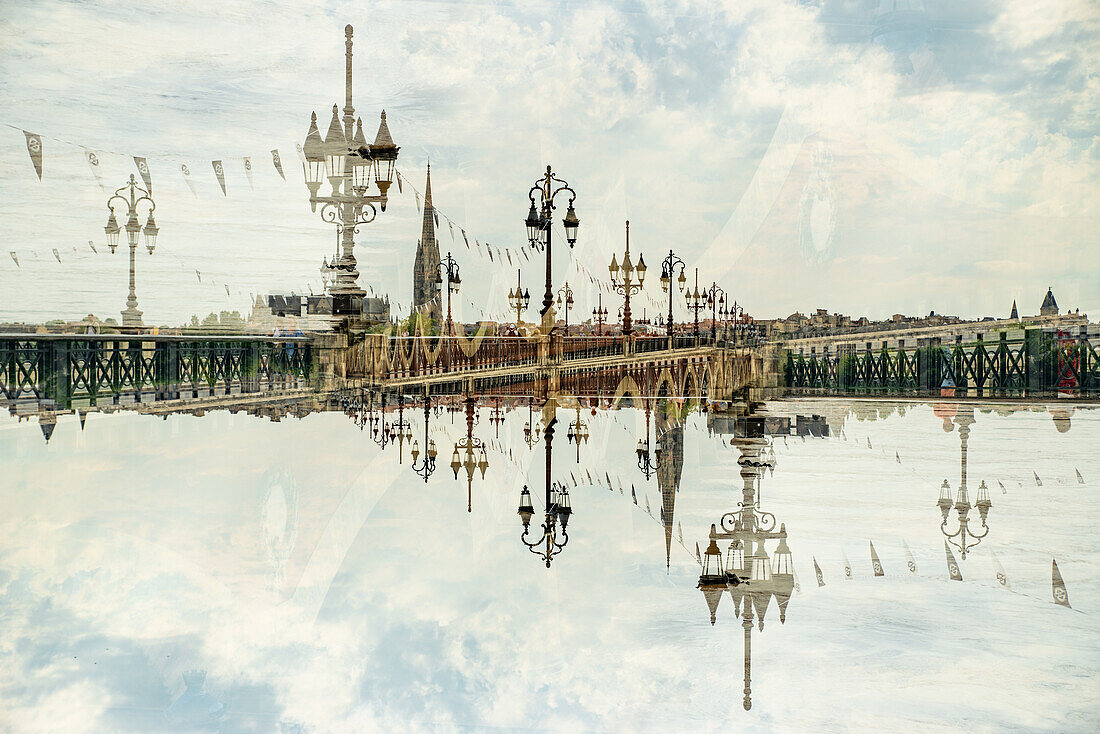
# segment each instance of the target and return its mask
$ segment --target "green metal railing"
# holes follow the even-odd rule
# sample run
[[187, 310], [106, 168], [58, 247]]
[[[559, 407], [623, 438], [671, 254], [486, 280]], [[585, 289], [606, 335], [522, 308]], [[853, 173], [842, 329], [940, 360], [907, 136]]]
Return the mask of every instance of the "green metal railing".
[[34, 399], [54, 402], [59, 409], [68, 409], [74, 400], [87, 400], [91, 406], [107, 398], [116, 403], [123, 394], [132, 394], [135, 399], [176, 399], [188, 391], [196, 398], [200, 390], [229, 394], [234, 387], [243, 392], [258, 392], [290, 379], [310, 379], [314, 351], [308, 337], [219, 336], [215, 338], [191, 336], [63, 335], [0, 335], [0, 388], [6, 400]]
[[1007, 332], [998, 332], [996, 341], [988, 341], [980, 334], [975, 342], [888, 349], [884, 344], [879, 350], [865, 349], [806, 355], [788, 352], [785, 367], [786, 386], [792, 390], [820, 394], [871, 395], [878, 394], [949, 395], [955, 393], [980, 397], [1017, 397], [1059, 394], [1080, 397], [1093, 397], [1100, 393], [1100, 358], [1097, 345], [1086, 338], [1031, 329], [1010, 342]]

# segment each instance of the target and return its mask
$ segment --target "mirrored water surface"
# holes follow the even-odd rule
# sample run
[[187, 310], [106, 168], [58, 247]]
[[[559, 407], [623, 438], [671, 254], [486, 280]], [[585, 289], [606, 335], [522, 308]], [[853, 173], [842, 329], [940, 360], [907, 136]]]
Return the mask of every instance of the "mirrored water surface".
[[153, 415], [119, 412], [0, 418], [0, 619], [3, 623], [0, 719], [11, 732], [160, 731], [280, 732], [514, 730], [715, 731], [733, 726], [763, 731], [1094, 730], [1100, 720], [1099, 548], [1093, 524], [1100, 510], [1100, 410], [1071, 405], [802, 400], [723, 410], [667, 399], [567, 399], [545, 403], [514, 396], [380, 402], [347, 396], [335, 405], [287, 404], [258, 412]]

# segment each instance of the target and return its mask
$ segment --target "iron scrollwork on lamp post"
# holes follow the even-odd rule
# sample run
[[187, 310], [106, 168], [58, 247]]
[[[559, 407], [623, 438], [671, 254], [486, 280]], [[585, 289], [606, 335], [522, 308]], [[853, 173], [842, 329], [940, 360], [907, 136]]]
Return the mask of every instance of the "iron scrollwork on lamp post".
[[557, 419], [552, 417], [547, 423], [544, 433], [546, 448], [545, 493], [544, 504], [545, 510], [541, 538], [528, 540], [531, 520], [535, 512], [530, 491], [526, 485], [522, 488], [518, 510], [523, 526], [521, 541], [529, 551], [544, 561], [546, 568], [550, 568], [552, 559], [562, 551], [568, 542], [567, 525], [572, 512], [567, 488], [563, 484], [551, 481], [552, 436]]
[[516, 323], [517, 331], [522, 323], [522, 312], [527, 309], [530, 301], [530, 296], [529, 291], [525, 291], [522, 286], [521, 277], [521, 271], [517, 268], [517, 285], [515, 290], [510, 289], [508, 296], [509, 305], [511, 309], [515, 310], [517, 316]]
[[693, 291], [685, 293], [686, 304], [688, 309], [692, 311], [694, 319], [693, 324], [693, 335], [697, 341], [699, 334], [698, 322], [699, 320], [699, 312], [705, 308], [707, 304], [706, 291], [700, 292], [698, 288], [698, 270], [696, 267], [695, 272], [695, 283]]
[[[338, 105], [333, 106], [332, 117], [326, 139], [322, 140], [318, 129], [316, 112], [312, 114], [310, 127], [303, 148], [305, 176], [312, 210], [321, 204], [320, 219], [336, 226], [342, 249], [341, 255], [333, 265], [335, 277], [328, 287], [333, 299], [333, 314], [359, 314], [365, 291], [359, 286], [357, 264], [354, 254], [354, 238], [359, 226], [374, 221], [378, 208], [385, 212], [399, 150], [388, 128], [385, 111], [381, 112], [380, 123], [373, 143], [368, 143], [363, 133], [361, 119], [355, 119], [352, 101], [352, 25], [345, 27], [346, 41], [345, 104], [342, 121], [338, 114]], [[319, 192], [326, 178], [331, 186], [331, 194], [323, 197]], [[378, 194], [367, 194], [373, 184], [378, 188]]]
[[467, 430], [466, 435], [460, 438], [455, 444], [450, 466], [457, 481], [460, 469], [465, 469], [467, 477], [468, 501], [468, 512], [472, 512], [472, 482], [475, 470], [479, 469], [483, 480], [489, 465], [485, 443], [481, 439], [472, 435], [473, 427], [475, 423], [475, 398], [468, 396], [465, 401], [465, 407]]
[[630, 298], [641, 291], [647, 268], [641, 255], [636, 265], [631, 262], [629, 250], [629, 221], [626, 221], [626, 246], [623, 260], [619, 264], [614, 253], [609, 268], [612, 288], [626, 298], [622, 313], [622, 331], [624, 336], [629, 336], [632, 332], [630, 309]]
[[[545, 252], [545, 289], [541, 313], [543, 330], [548, 333], [554, 328], [551, 312], [554, 304], [551, 263], [553, 210], [557, 207], [554, 202], [557, 196], [564, 193], [568, 195], [568, 210], [562, 222], [570, 249], [575, 245], [579, 221], [573, 206], [576, 198], [576, 193], [567, 182], [556, 176], [548, 164], [545, 175], [536, 181], [529, 191], [531, 205], [525, 222], [529, 243], [535, 249], [543, 248]], [[536, 203], [536, 192], [539, 199]]]
[[569, 320], [569, 311], [574, 303], [573, 292], [570, 287], [568, 282], [566, 281], [561, 289], [558, 290], [557, 306], [564, 309], [564, 329], [566, 334], [568, 334]]
[[[135, 252], [138, 242], [139, 231], [144, 234], [146, 247], [150, 255], [153, 254], [159, 230], [155, 223], [154, 214], [156, 206], [151, 193], [137, 184], [135, 176], [131, 174], [128, 183], [118, 189], [107, 201], [109, 216], [107, 224], [104, 228], [108, 244], [112, 254], [116, 251], [121, 230], [114, 209], [114, 201], [118, 200], [127, 207], [127, 222], [125, 226], [129, 248], [129, 292], [126, 302], [126, 309], [122, 311], [122, 327], [143, 327], [142, 312], [137, 309], [138, 304], [135, 287]], [[143, 229], [138, 218], [138, 209], [143, 203], [149, 207], [147, 220]], [[123, 194], [128, 192], [128, 198]]]

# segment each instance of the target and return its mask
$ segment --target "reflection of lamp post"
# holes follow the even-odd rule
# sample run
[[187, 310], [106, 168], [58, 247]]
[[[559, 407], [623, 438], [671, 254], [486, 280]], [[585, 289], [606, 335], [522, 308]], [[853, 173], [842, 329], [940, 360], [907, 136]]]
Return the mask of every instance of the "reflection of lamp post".
[[510, 289], [508, 296], [508, 300], [511, 308], [515, 310], [517, 317], [516, 321], [517, 327], [522, 324], [521, 313], [529, 307], [530, 295], [528, 291], [523, 290], [521, 282], [521, 271], [517, 268], [517, 285], [514, 291]]
[[437, 448], [434, 439], [429, 439], [429, 421], [431, 413], [430, 396], [426, 395], [424, 407], [424, 420], [425, 452], [423, 464], [418, 466], [418, 459], [420, 452], [418, 441], [414, 441], [412, 449], [413, 471], [424, 478], [425, 484], [436, 467]]
[[[545, 290], [541, 312], [543, 319], [543, 325], [548, 331], [555, 325], [549, 322], [549, 313], [553, 305], [554, 297], [552, 286], [551, 256], [553, 211], [555, 207], [554, 200], [558, 194], [567, 192], [569, 197], [567, 212], [562, 222], [570, 249], [575, 244], [579, 222], [573, 206], [577, 194], [567, 182], [557, 177], [548, 164], [545, 175], [537, 180], [528, 193], [531, 206], [525, 222], [530, 245], [536, 249], [540, 247], [545, 248]], [[538, 192], [539, 202], [536, 207], [535, 193]]]
[[648, 481], [656, 473], [660, 466], [663, 458], [663, 453], [660, 438], [656, 442], [653, 457], [650, 456], [650, 404], [646, 400], [645, 407], [645, 418], [646, 428], [644, 441], [639, 439], [636, 450], [638, 458], [638, 466]]
[[632, 332], [630, 312], [630, 296], [640, 292], [643, 286], [646, 269], [644, 258], [640, 256], [637, 265], [631, 263], [629, 249], [629, 221], [626, 221], [626, 247], [622, 263], [618, 263], [614, 254], [609, 265], [609, 269], [613, 290], [625, 296], [622, 327], [624, 335], [629, 336]]
[[[673, 335], [674, 320], [673, 315], [673, 293], [670, 285], [675, 277], [680, 292], [683, 293], [686, 285], [685, 268], [685, 263], [670, 249], [668, 256], [662, 262], [661, 282], [662, 288], [669, 296], [669, 307], [666, 324], [669, 337]], [[677, 268], [679, 269], [679, 277], [675, 276]], [[659, 324], [664, 323], [659, 318]]]
[[557, 305], [560, 308], [564, 307], [564, 323], [565, 333], [568, 334], [568, 328], [569, 310], [572, 306], [574, 302], [573, 293], [567, 281], [558, 292]]
[[589, 430], [587, 424], [580, 418], [580, 403], [578, 398], [576, 409], [576, 419], [570, 423], [567, 435], [567, 440], [571, 443], [576, 443], [577, 464], [579, 464], [579, 449], [582, 442], [587, 443], [589, 438]]
[[496, 437], [499, 437], [499, 426], [504, 420], [504, 413], [501, 408], [501, 398], [497, 397], [490, 411], [489, 421], [494, 424]]
[[[365, 294], [357, 282], [358, 274], [353, 249], [358, 226], [372, 222], [377, 214], [375, 203], [385, 212], [399, 147], [393, 142], [383, 110], [375, 141], [368, 144], [362, 130], [362, 121], [355, 118], [352, 103], [352, 26], [348, 24], [345, 28], [346, 94], [342, 128], [337, 105], [333, 105], [333, 113], [326, 139], [322, 140], [318, 129], [316, 112], [312, 115], [310, 127], [303, 147], [305, 176], [313, 212], [321, 204], [321, 220], [336, 225], [343, 251], [338, 261], [333, 264], [337, 272], [329, 290], [334, 299], [334, 313], [355, 313], [355, 300], [360, 301]], [[326, 177], [332, 188], [330, 196], [320, 196], [319, 191]], [[380, 192], [374, 196], [367, 193], [373, 182]]]
[[571, 508], [568, 490], [563, 484], [551, 482], [552, 437], [557, 418], [551, 418], [547, 424], [544, 432], [546, 449], [545, 486], [545, 511], [541, 537], [536, 540], [528, 541], [531, 519], [534, 513], [530, 491], [525, 484], [521, 493], [518, 511], [523, 525], [521, 541], [534, 554], [544, 560], [546, 567], [550, 569], [552, 558], [563, 550], [568, 541], [567, 526], [571, 512]]
[[480, 470], [482, 479], [484, 479], [486, 471], [489, 465], [485, 446], [482, 440], [471, 435], [474, 422], [475, 399], [471, 396], [467, 396], [465, 403], [467, 430], [466, 436], [462, 437], [455, 443], [451, 464], [456, 481], [460, 469], [466, 469], [468, 494], [468, 512], [472, 512], [472, 481], [475, 470]]
[[534, 429], [533, 416], [533, 397], [529, 402], [529, 417], [524, 428], [524, 440], [531, 449], [541, 440], [541, 435], [538, 431]]
[[[769, 460], [762, 450], [767, 445], [763, 439], [733, 439], [741, 452], [739, 460], [743, 482], [743, 496], [739, 510], [723, 515], [718, 526], [712, 524], [708, 544], [698, 585], [708, 605], [712, 625], [716, 620], [716, 611], [724, 592], [728, 590], [735, 605], [735, 615], [741, 617], [745, 637], [743, 707], [746, 711], [751, 708], [751, 633], [754, 620], [761, 632], [772, 596], [776, 599], [781, 623], [785, 622], [786, 610], [794, 587], [792, 554], [788, 545], [785, 525], [781, 524], [777, 532], [775, 515], [760, 510], [755, 487], [763, 470], [769, 466]], [[769, 557], [764, 542], [778, 540], [773, 557]], [[730, 541], [724, 563], [718, 541]]]
[[959, 429], [961, 462], [960, 471], [960, 483], [954, 507], [957, 515], [957, 529], [952, 533], [948, 533], [948, 520], [952, 508], [950, 487], [947, 478], [942, 483], [940, 497], [936, 503], [942, 514], [941, 532], [950, 543], [960, 550], [961, 556], [965, 560], [969, 550], [979, 544], [989, 531], [987, 523], [988, 514], [992, 505], [984, 479], [979, 486], [976, 503], [982, 528], [978, 533], [970, 530], [968, 515], [975, 505], [970, 504], [967, 488], [967, 449], [970, 427], [974, 421], [972, 408], [968, 412], [957, 415], [954, 420]]
[[[126, 205], [128, 218], [125, 227], [129, 249], [129, 294], [126, 301], [126, 308], [121, 313], [123, 326], [143, 327], [142, 312], [137, 309], [137, 301], [135, 287], [135, 254], [139, 231], [144, 234], [146, 247], [150, 255], [153, 254], [159, 229], [156, 225], [153, 214], [157, 206], [151, 197], [151, 192], [137, 185], [135, 177], [132, 173], [128, 183], [118, 189], [107, 201], [109, 217], [105, 230], [107, 241], [112, 254], [116, 251], [121, 228], [117, 221], [113, 203], [116, 199]], [[148, 205], [149, 211], [145, 227], [141, 226], [138, 217], [138, 208], [143, 202]], [[128, 189], [129, 199], [122, 194]]]
[[602, 291], [598, 296], [598, 306], [593, 309], [593, 316], [598, 328], [598, 335], [603, 336], [603, 327], [606, 322], [608, 311], [602, 304]]
[[698, 323], [699, 311], [706, 307], [706, 292], [700, 292], [698, 288], [698, 270], [696, 267], [695, 272], [695, 285], [693, 291], [689, 292], [685, 294], [688, 309], [693, 311], [694, 319], [693, 333], [697, 340], [699, 334]]

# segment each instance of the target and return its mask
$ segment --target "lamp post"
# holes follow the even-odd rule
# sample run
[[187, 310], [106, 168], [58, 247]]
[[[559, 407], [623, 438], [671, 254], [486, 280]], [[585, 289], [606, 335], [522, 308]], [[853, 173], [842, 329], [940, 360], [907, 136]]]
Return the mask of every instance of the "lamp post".
[[529, 399], [529, 417], [524, 428], [524, 440], [531, 449], [541, 440], [541, 435], [538, 431], [534, 429], [533, 416], [533, 406], [534, 398]]
[[429, 438], [429, 421], [431, 413], [430, 396], [425, 394], [424, 413], [424, 423], [425, 451], [423, 463], [417, 463], [420, 452], [418, 441], [414, 441], [411, 452], [413, 460], [412, 469], [427, 482], [429, 477], [435, 470], [437, 453], [435, 441]]
[[628, 337], [632, 332], [630, 313], [630, 296], [639, 293], [643, 286], [646, 269], [644, 257], [640, 256], [636, 266], [630, 261], [629, 244], [629, 221], [626, 221], [626, 247], [623, 260], [620, 264], [613, 255], [609, 268], [613, 290], [625, 296], [625, 303], [623, 311], [623, 334]]
[[[128, 182], [117, 190], [107, 201], [109, 216], [107, 224], [104, 228], [112, 255], [116, 250], [121, 229], [117, 220], [114, 205], [115, 199], [127, 206], [127, 222], [125, 226], [129, 248], [129, 292], [126, 302], [126, 308], [121, 312], [123, 327], [143, 327], [142, 312], [137, 309], [138, 304], [135, 288], [135, 255], [139, 232], [143, 233], [148, 253], [153, 254], [159, 230], [154, 219], [155, 204], [150, 191], [138, 186], [135, 177], [132, 173]], [[148, 205], [148, 216], [144, 228], [140, 225], [138, 217], [139, 205]], [[123, 194], [128, 192], [128, 198]]]
[[695, 272], [695, 284], [693, 290], [685, 295], [687, 304], [687, 308], [693, 311], [694, 321], [693, 333], [696, 339], [698, 339], [699, 331], [698, 327], [699, 313], [706, 305], [706, 292], [700, 292], [698, 288], [698, 270], [696, 267]]
[[712, 342], [716, 341], [716, 327], [718, 315], [726, 315], [725, 303], [726, 297], [725, 291], [720, 287], [716, 283], [712, 282], [712, 286], [704, 292], [706, 299], [706, 303], [710, 308], [712, 312], [712, 319], [711, 332]]
[[567, 440], [571, 443], [576, 443], [576, 460], [579, 465], [579, 449], [582, 442], [587, 443], [590, 435], [586, 422], [581, 419], [580, 410], [581, 412], [580, 402], [578, 398], [576, 408], [576, 419], [570, 423], [567, 434]]
[[[945, 538], [960, 551], [963, 561], [971, 549], [979, 544], [989, 531], [987, 523], [988, 515], [992, 505], [984, 479], [980, 484], [975, 505], [970, 504], [967, 488], [967, 463], [968, 441], [971, 425], [974, 421], [972, 408], [954, 417], [960, 439], [960, 482], [956, 500], [953, 507], [957, 515], [957, 529], [952, 533], [948, 532], [949, 515], [952, 507], [950, 486], [947, 479], [943, 480], [937, 505], [941, 511], [942, 519], [940, 529]], [[976, 505], [982, 529], [978, 531], [971, 530], [969, 523], [969, 513]]]
[[505, 419], [504, 413], [501, 407], [501, 398], [495, 398], [494, 404], [490, 411], [489, 419], [494, 425], [496, 438], [499, 438], [499, 426]]
[[606, 322], [608, 312], [602, 303], [602, 291], [598, 296], [598, 306], [593, 309], [593, 317], [598, 327], [598, 335], [603, 336], [603, 327]]
[[453, 257], [449, 250], [440, 263], [441, 273], [437, 275], [436, 281], [437, 285], [442, 284], [445, 278], [447, 285], [447, 307], [446, 330], [447, 336], [452, 336], [453, 328], [451, 304], [451, 295], [458, 292], [461, 282], [459, 267], [457, 262]]
[[[726, 590], [733, 597], [735, 615], [740, 617], [745, 640], [744, 665], [743, 709], [751, 710], [751, 632], [755, 621], [759, 631], [763, 630], [765, 616], [773, 596], [776, 600], [781, 624], [785, 622], [786, 612], [794, 587], [793, 562], [784, 523], [776, 530], [776, 518], [769, 512], [761, 511], [755, 487], [763, 471], [774, 463], [762, 452], [767, 443], [763, 438], [741, 438], [731, 442], [742, 451], [738, 461], [743, 482], [743, 495], [739, 510], [724, 514], [718, 524], [712, 524], [698, 585], [709, 607], [711, 623], [715, 624], [717, 608]], [[724, 563], [718, 541], [730, 541]], [[778, 541], [771, 558], [765, 547], [765, 541]]]
[[521, 541], [530, 551], [544, 561], [546, 568], [550, 568], [552, 559], [563, 550], [568, 542], [567, 525], [572, 512], [567, 488], [562, 484], [551, 481], [552, 439], [557, 418], [552, 416], [547, 423], [544, 433], [546, 449], [544, 520], [542, 524], [542, 537], [528, 541], [531, 520], [534, 514], [531, 494], [526, 484], [522, 489], [518, 510], [523, 526]]
[[[545, 248], [545, 292], [541, 311], [542, 327], [547, 333], [553, 329], [554, 325], [550, 312], [554, 301], [552, 286], [551, 253], [552, 247], [552, 223], [555, 200], [558, 194], [568, 193], [568, 210], [562, 222], [569, 247], [572, 248], [575, 244], [579, 222], [573, 206], [577, 194], [566, 181], [556, 176], [548, 164], [544, 177], [540, 177], [530, 189], [529, 196], [531, 204], [525, 223], [530, 244], [534, 249]], [[536, 191], [540, 200], [536, 203]]]
[[472, 431], [474, 423], [475, 399], [471, 396], [467, 396], [465, 400], [465, 408], [467, 428], [466, 435], [460, 438], [455, 444], [450, 466], [457, 481], [460, 469], [465, 469], [467, 477], [468, 501], [468, 512], [472, 512], [472, 482], [475, 470], [479, 470], [483, 480], [489, 464], [485, 444], [481, 439], [473, 436]]
[[[669, 295], [669, 304], [666, 327], [669, 338], [673, 335], [673, 292], [671, 288], [671, 283], [675, 279], [680, 292], [683, 293], [686, 285], [685, 264], [671, 249], [662, 262], [661, 281], [662, 289]], [[676, 274], [676, 268], [680, 270], [677, 278]]]
[[[354, 238], [359, 226], [373, 221], [377, 214], [376, 205], [385, 212], [399, 148], [394, 142], [387, 124], [385, 111], [381, 112], [380, 123], [373, 143], [368, 143], [363, 133], [361, 119], [355, 119], [352, 101], [352, 26], [345, 26], [345, 104], [341, 126], [337, 105], [333, 106], [332, 117], [326, 138], [322, 140], [318, 129], [316, 112], [312, 114], [310, 127], [303, 146], [305, 178], [310, 194], [311, 210], [316, 211], [321, 204], [320, 216], [323, 221], [336, 225], [343, 252], [335, 264], [336, 276], [329, 289], [333, 297], [333, 314], [351, 314], [359, 312], [365, 292], [359, 286], [357, 264], [354, 254]], [[326, 178], [331, 186], [331, 195], [321, 196], [319, 192]], [[377, 186], [378, 194], [368, 194], [372, 184]]]
[[572, 306], [574, 302], [573, 293], [567, 281], [558, 292], [557, 305], [560, 308], [564, 306], [564, 325], [566, 336], [568, 333], [568, 328], [569, 310]]
[[514, 291], [510, 289], [508, 296], [510, 307], [516, 311], [517, 319], [516, 318], [517, 329], [522, 323], [521, 313], [528, 308], [530, 297], [529, 291], [524, 291], [521, 282], [521, 271], [517, 268], [517, 285]]

